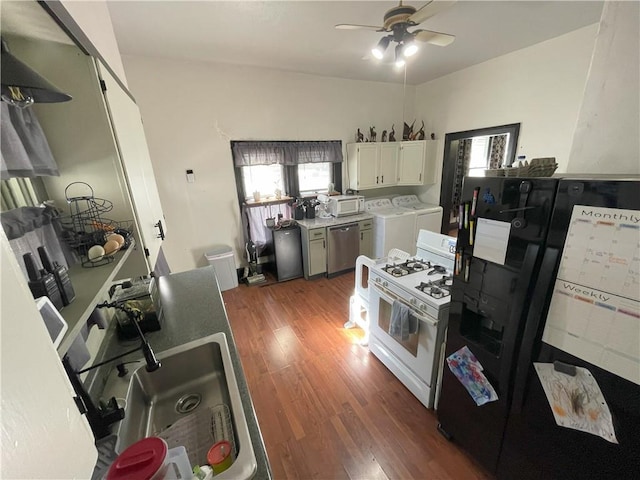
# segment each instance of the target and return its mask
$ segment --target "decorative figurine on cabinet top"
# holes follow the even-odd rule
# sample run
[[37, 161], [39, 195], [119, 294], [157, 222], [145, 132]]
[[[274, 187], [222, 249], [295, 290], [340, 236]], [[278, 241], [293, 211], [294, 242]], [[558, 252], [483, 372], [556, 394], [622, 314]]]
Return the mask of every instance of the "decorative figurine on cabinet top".
[[403, 141], [410, 140], [413, 134], [413, 127], [415, 123], [415, 119], [414, 122], [413, 122], [410, 127], [405, 121], [404, 126], [402, 139], [405, 140]]
[[357, 130], [356, 141], [356, 143], [360, 143], [364, 142], [364, 135], [361, 133], [359, 127]]
[[375, 127], [370, 127], [370, 132], [369, 141], [372, 142], [376, 142], [377, 134], [375, 130]]
[[396, 141], [395, 134], [394, 125], [393, 123], [392, 128], [389, 134], [389, 142], [394, 142]]
[[387, 140], [387, 130], [383, 130], [381, 138], [381, 142], [386, 142]]
[[423, 120], [419, 131], [415, 134], [415, 140], [423, 140], [425, 139], [424, 122]]

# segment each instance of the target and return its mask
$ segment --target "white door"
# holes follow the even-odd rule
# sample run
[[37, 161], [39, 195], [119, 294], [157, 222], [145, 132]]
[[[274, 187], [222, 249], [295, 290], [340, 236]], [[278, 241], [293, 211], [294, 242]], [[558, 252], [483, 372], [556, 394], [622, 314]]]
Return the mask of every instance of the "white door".
[[392, 186], [397, 184], [397, 177], [398, 153], [399, 149], [397, 143], [382, 143], [380, 146], [380, 158], [378, 174], [379, 174], [379, 184], [382, 186]]
[[166, 226], [141, 118], [140, 112], [137, 106], [106, 69], [96, 62], [100, 76], [106, 85], [106, 91], [104, 92], [114, 134], [120, 154], [130, 193], [132, 197], [139, 227], [141, 240], [147, 253], [147, 259], [150, 270], [154, 267], [158, 253], [166, 232]]
[[425, 141], [416, 141], [414, 142], [403, 142], [400, 147], [399, 164], [399, 185], [421, 185], [423, 181], [425, 146]]

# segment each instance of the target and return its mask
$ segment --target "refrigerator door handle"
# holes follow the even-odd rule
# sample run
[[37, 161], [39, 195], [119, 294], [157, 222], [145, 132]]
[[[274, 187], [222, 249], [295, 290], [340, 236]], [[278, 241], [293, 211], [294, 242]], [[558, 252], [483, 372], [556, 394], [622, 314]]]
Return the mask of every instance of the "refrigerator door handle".
[[560, 253], [558, 248], [547, 247], [544, 253], [526, 321], [521, 344], [517, 365], [512, 404], [512, 413], [519, 414], [523, 405], [529, 370], [531, 364], [534, 345], [544, 323], [545, 310], [547, 306], [550, 291], [556, 279], [554, 274]]

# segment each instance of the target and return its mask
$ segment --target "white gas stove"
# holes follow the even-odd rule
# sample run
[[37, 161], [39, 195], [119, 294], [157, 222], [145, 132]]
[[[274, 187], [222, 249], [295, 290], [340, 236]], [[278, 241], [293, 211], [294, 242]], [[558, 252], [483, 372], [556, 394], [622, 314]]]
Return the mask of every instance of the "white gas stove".
[[[453, 275], [456, 239], [421, 229], [417, 244], [417, 254], [414, 258], [401, 251], [392, 251], [390, 256], [369, 265], [369, 349], [427, 408], [432, 408], [436, 402], [442, 361]], [[390, 334], [394, 315], [403, 310], [411, 317], [411, 332], [403, 338]]]
[[440, 309], [448, 306], [450, 299], [450, 290], [453, 283], [453, 273], [456, 239], [451, 237], [425, 230], [421, 230], [418, 237], [417, 248], [417, 254], [414, 258], [403, 252], [395, 251], [395, 255], [378, 261], [371, 267], [370, 280], [387, 288], [391, 287], [401, 299], [436, 318]]

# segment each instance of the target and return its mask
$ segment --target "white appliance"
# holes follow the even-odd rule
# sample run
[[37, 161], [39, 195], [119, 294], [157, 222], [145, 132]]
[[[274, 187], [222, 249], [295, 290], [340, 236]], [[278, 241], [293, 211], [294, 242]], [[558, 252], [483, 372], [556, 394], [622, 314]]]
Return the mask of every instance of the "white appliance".
[[[434, 408], [437, 404], [442, 373], [443, 358], [454, 265], [456, 239], [422, 229], [419, 234], [417, 255], [412, 258], [388, 258], [376, 261], [375, 265], [369, 269], [369, 349], [427, 408]], [[394, 301], [409, 308], [410, 315], [417, 319], [417, 331], [404, 339], [388, 334]]]
[[331, 216], [338, 217], [357, 214], [361, 212], [363, 208], [364, 197], [355, 195], [337, 195], [329, 197], [328, 209]]
[[364, 201], [364, 210], [373, 215], [373, 249], [375, 258], [381, 258], [386, 257], [388, 253], [392, 248], [396, 248], [411, 253], [415, 252], [415, 248], [416, 242], [414, 236], [416, 217], [416, 213], [407, 209], [402, 209], [394, 207], [390, 199], [386, 198], [378, 198]]
[[441, 229], [443, 210], [441, 206], [421, 202], [416, 195], [402, 195], [392, 198], [392, 204], [397, 207], [407, 209], [416, 212], [415, 240], [418, 241], [418, 237], [420, 230], [428, 230], [433, 232], [440, 233]]

